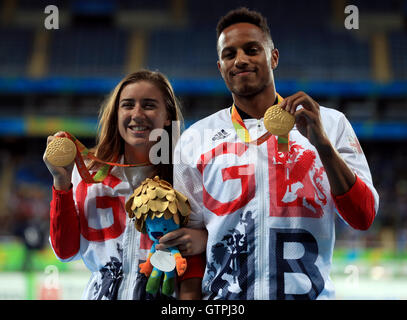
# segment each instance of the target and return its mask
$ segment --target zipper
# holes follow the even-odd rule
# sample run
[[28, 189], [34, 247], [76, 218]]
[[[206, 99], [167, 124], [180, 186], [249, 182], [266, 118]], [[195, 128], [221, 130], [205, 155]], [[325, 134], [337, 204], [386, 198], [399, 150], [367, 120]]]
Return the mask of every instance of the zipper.
[[[264, 171], [265, 171], [264, 165], [259, 164], [258, 160], [261, 156], [259, 154], [257, 155], [256, 176], [258, 189], [257, 190], [259, 202], [258, 203], [258, 235], [257, 239], [258, 249], [258, 265], [257, 263], [258, 276], [257, 297], [254, 298], [261, 300], [268, 299], [264, 297], [265, 283], [265, 266], [268, 265], [266, 260], [264, 261], [267, 256], [265, 250], [264, 237], [266, 235], [265, 216], [266, 208], [264, 190], [266, 190], [264, 181], [265, 177]], [[259, 153], [263, 152], [264, 148], [264, 144], [256, 147], [259, 149], [255, 150]], [[257, 130], [260, 131], [261, 123], [259, 119], [257, 125]]]
[[135, 282], [135, 277], [137, 277], [138, 265], [138, 257], [137, 252], [139, 247], [140, 235], [133, 226], [131, 220], [128, 221], [131, 230], [131, 234], [129, 243], [129, 247], [126, 249], [129, 251], [127, 265], [128, 263], [128, 271], [126, 284], [126, 299], [130, 301], [133, 297], [133, 293]]
[[138, 263], [139, 258], [138, 253], [137, 255], [140, 245], [139, 243], [140, 239], [140, 234], [138, 233], [133, 225], [131, 225], [133, 228], [134, 235], [131, 248], [130, 247], [131, 252], [130, 257], [131, 257], [129, 262], [130, 266], [129, 271], [129, 279], [128, 298], [130, 301], [133, 297], [133, 292], [135, 285], [135, 277], [137, 277]]
[[128, 227], [126, 226], [123, 236], [122, 247], [123, 251], [122, 260], [122, 264], [123, 278], [120, 287], [119, 291], [120, 293], [119, 299], [124, 300], [127, 298], [126, 295], [128, 291], [128, 280], [128, 276], [127, 276], [130, 272], [130, 267], [128, 263], [130, 260], [128, 256], [129, 252], [128, 247], [130, 247], [129, 242]]
[[[123, 259], [122, 263], [123, 277], [121, 285], [121, 300], [130, 300], [133, 298], [132, 295], [131, 285], [133, 282], [133, 265], [137, 257], [134, 257], [135, 253], [135, 243], [138, 244], [138, 238], [139, 236], [135, 230], [134, 226], [134, 222], [126, 215], [126, 223], [125, 230], [123, 236], [122, 248], [123, 252]], [[123, 172], [125, 180], [129, 183], [131, 191], [134, 189], [132, 182], [128, 175], [127, 168], [124, 168]], [[138, 265], [138, 261], [135, 263]]]
[[123, 251], [122, 262], [122, 266], [123, 276], [119, 291], [120, 291], [120, 300], [127, 300], [132, 299], [131, 285], [133, 278], [132, 274], [133, 272], [132, 268], [132, 264], [135, 260], [134, 253], [134, 243], [137, 239], [137, 235], [134, 235], [131, 229], [130, 229], [132, 221], [128, 220], [123, 238], [122, 247]]

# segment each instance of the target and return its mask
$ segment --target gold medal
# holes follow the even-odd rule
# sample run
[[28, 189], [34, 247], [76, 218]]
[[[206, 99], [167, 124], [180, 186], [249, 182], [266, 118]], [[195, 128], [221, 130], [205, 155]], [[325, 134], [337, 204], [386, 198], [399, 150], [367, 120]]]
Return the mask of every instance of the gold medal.
[[269, 107], [266, 112], [264, 116], [264, 124], [266, 129], [272, 134], [278, 136], [284, 136], [288, 135], [289, 131], [294, 127], [295, 121], [295, 117], [291, 114], [282, 108], [278, 105], [274, 105]]
[[58, 167], [62, 167], [66, 166], [70, 164], [74, 161], [76, 154], [77, 150], [74, 142], [67, 138], [63, 137], [57, 137], [51, 141], [48, 145], [46, 149], [45, 155], [50, 164]]

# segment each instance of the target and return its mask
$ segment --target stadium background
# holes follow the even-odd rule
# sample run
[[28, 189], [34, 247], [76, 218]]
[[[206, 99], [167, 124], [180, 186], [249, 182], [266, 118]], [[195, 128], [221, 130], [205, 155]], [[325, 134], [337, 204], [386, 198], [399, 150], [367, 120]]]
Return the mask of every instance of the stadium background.
[[[121, 77], [130, 72], [144, 67], [160, 71], [168, 75], [182, 104], [187, 125], [231, 103], [231, 98], [216, 68], [215, 28], [218, 18], [230, 9], [242, 5], [259, 10], [267, 17], [275, 44], [280, 52], [280, 62], [275, 74], [277, 90], [283, 97], [302, 89], [322, 105], [338, 109], [346, 114], [354, 127], [371, 168], [373, 179], [381, 198], [379, 214], [369, 231], [354, 231], [338, 219], [336, 228], [337, 238], [333, 261], [332, 277], [337, 287], [337, 299], [407, 299], [407, 291], [407, 1], [400, 0], [374, 1], [318, 0], [306, 1], [300, 0], [246, 1], [130, 0], [66, 1], [2, 0], [0, 4], [0, 293], [0, 299], [78, 299], [90, 275], [81, 261], [65, 264], [57, 261], [48, 245], [49, 209], [51, 177], [42, 161], [47, 136], [61, 129], [73, 133], [87, 146], [93, 146], [99, 105]], [[359, 30], [349, 30], [344, 27], [344, 8], [351, 3], [359, 9]], [[45, 7], [51, 3], [59, 8], [59, 30], [48, 30], [44, 27]]]

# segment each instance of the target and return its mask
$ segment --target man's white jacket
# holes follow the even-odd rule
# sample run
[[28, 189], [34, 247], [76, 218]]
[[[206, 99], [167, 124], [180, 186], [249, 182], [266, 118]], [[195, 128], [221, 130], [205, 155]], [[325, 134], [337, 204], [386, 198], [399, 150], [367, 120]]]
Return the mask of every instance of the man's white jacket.
[[[277, 137], [273, 136], [259, 146], [244, 143], [239, 139], [231, 119], [231, 108], [226, 108], [193, 124], [183, 134], [175, 149], [174, 156], [174, 187], [188, 197], [193, 211], [190, 218], [190, 227], [208, 229], [208, 241], [206, 253], [207, 264], [202, 284], [205, 299], [334, 299], [334, 286], [329, 276], [335, 239], [335, 217], [338, 212], [332, 197], [326, 173], [315, 147], [294, 127], [289, 136], [289, 153], [278, 152]], [[374, 187], [367, 162], [354, 131], [345, 116], [337, 110], [320, 107], [321, 118], [328, 138], [347, 164], [367, 186], [374, 198], [374, 209], [376, 214], [378, 207], [379, 197]], [[262, 119], [247, 119], [243, 120], [253, 140], [266, 133]]]

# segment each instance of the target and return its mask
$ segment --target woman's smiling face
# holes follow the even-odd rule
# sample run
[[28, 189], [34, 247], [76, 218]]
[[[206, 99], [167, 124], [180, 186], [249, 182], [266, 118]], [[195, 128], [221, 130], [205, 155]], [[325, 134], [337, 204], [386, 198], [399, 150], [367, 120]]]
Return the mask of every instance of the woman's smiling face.
[[166, 126], [169, 126], [171, 122], [168, 118], [168, 114], [162, 93], [155, 85], [148, 81], [139, 81], [126, 85], [121, 91], [118, 108], [118, 126], [119, 132], [125, 143], [125, 153], [131, 150], [136, 154], [148, 156], [151, 147], [157, 141], [149, 141], [150, 132], [155, 129], [162, 129]]

